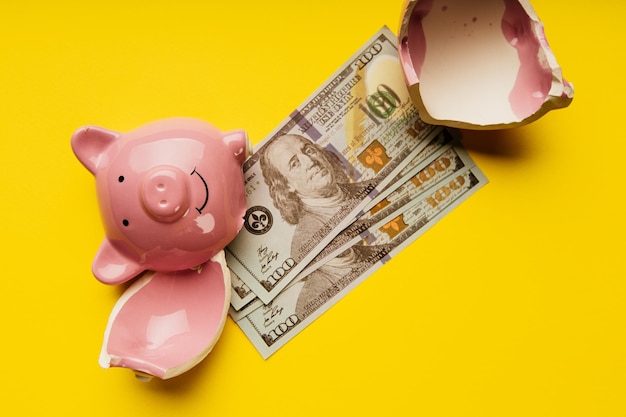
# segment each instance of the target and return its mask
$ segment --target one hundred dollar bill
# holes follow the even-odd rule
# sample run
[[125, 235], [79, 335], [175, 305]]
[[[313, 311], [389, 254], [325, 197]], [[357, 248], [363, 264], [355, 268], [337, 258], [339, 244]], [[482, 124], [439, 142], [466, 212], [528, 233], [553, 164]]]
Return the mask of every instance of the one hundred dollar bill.
[[[419, 172], [427, 166], [431, 165], [444, 150], [450, 148], [453, 142], [458, 141], [459, 137], [458, 132], [448, 129], [443, 129], [434, 137], [428, 143], [398, 175], [398, 180], [388, 186], [370, 201], [364, 211], [358, 214], [362, 219], [353, 223], [345, 229], [326, 246], [307, 266], [299, 275], [309, 273], [319, 264], [321, 260], [335, 251], [339, 243], [345, 243], [348, 235], [353, 238], [359, 235], [357, 231], [367, 229], [366, 223], [373, 224], [376, 220], [369, 219], [368, 212], [373, 211], [377, 205], [385, 204], [391, 194], [410, 179], [415, 183], [416, 179], [412, 177], [419, 175], [423, 177], [430, 174], [426, 172]], [[252, 309], [260, 307], [263, 303], [259, 300], [252, 304], [257, 297], [243, 281], [233, 272], [231, 305], [232, 307], [231, 316], [236, 319], [246, 314]], [[457, 144], [457, 149], [464, 155], [466, 155], [463, 149]], [[437, 181], [434, 175], [430, 182]], [[441, 172], [437, 171], [437, 177], [441, 177]], [[383, 211], [377, 217], [384, 216]], [[411, 198], [416, 197], [413, 192]], [[233, 313], [238, 310], [241, 313]], [[395, 201], [400, 197], [395, 197]], [[387, 211], [392, 208], [387, 207]], [[244, 307], [248, 307], [242, 311]]]
[[[365, 233], [372, 229], [377, 229], [403, 213], [409, 205], [441, 180], [460, 171], [473, 167], [475, 163], [459, 143], [449, 143], [443, 141], [446, 145], [436, 149], [429, 159], [420, 164], [414, 164], [412, 169], [404, 173], [408, 176], [403, 179], [403, 184], [392, 192], [381, 194], [384, 198], [380, 199], [377, 205], [362, 215], [334, 238], [313, 260], [298, 276], [307, 276], [325, 263], [327, 259], [333, 258], [360, 241]], [[241, 303], [230, 302], [233, 307], [230, 311], [231, 316], [236, 322], [264, 304], [253, 295]], [[287, 291], [288, 287], [283, 291]]]
[[237, 237], [226, 249], [228, 265], [241, 281], [266, 304], [279, 294], [329, 242], [361, 212], [375, 196], [399, 178], [399, 174], [442, 128], [422, 123], [410, 99], [400, 67], [395, 36], [384, 27], [320, 88], [255, 148], [255, 153], [243, 164], [248, 207], [244, 220], [244, 227]]
[[475, 166], [448, 176], [406, 207], [402, 213], [381, 227], [371, 228], [365, 233], [360, 241], [310, 274], [298, 281], [293, 283], [269, 304], [255, 310], [237, 322], [240, 327], [262, 356], [266, 358], [274, 353], [349, 292], [421, 235], [451, 210], [487, 183], [487, 179], [478, 168]]

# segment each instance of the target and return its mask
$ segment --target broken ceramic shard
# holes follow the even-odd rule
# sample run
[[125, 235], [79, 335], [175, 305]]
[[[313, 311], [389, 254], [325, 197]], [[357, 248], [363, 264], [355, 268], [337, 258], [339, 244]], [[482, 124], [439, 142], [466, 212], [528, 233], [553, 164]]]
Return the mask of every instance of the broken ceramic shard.
[[546, 40], [542, 23], [527, 0], [408, 0], [404, 8], [399, 37], [400, 59], [411, 97], [418, 108], [422, 119], [430, 123], [470, 129], [494, 129], [514, 127], [532, 122], [551, 110], [568, 106], [573, 98], [573, 86], [562, 77], [561, 70]]
[[99, 362], [103, 368], [116, 367], [132, 369], [142, 379], [147, 380], [153, 377], [168, 379], [186, 372], [207, 356], [218, 341], [224, 327], [230, 302], [230, 275], [222, 251], [198, 268], [172, 272], [148, 272], [132, 284], [117, 302], [109, 318]]

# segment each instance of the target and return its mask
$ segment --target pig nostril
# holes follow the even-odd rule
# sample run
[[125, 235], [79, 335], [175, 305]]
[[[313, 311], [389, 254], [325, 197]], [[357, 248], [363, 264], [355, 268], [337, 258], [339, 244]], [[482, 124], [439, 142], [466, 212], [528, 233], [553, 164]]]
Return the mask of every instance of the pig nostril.
[[161, 200], [159, 203], [161, 207], [166, 207], [168, 203], [167, 200]]
[[158, 191], [164, 191], [166, 187], [165, 184], [161, 183], [159, 184], [158, 184], [156, 188], [157, 188]]

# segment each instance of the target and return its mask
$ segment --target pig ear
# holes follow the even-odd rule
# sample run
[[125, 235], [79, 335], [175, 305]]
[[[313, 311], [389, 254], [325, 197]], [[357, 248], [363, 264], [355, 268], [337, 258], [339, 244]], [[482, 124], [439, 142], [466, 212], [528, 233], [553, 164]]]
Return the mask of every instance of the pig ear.
[[137, 261], [124, 254], [113, 245], [108, 238], [105, 238], [93, 262], [92, 269], [93, 273], [98, 280], [106, 284], [119, 284], [128, 281], [141, 273], [144, 269]]
[[240, 164], [243, 164], [246, 158], [252, 154], [252, 146], [247, 136], [247, 133], [243, 130], [236, 130], [225, 133], [223, 137], [223, 141], [227, 146], [232, 153]]
[[94, 126], [87, 126], [79, 129], [74, 133], [71, 139], [72, 149], [79, 160], [92, 174], [96, 173], [103, 154], [112, 144], [118, 140], [120, 133]]

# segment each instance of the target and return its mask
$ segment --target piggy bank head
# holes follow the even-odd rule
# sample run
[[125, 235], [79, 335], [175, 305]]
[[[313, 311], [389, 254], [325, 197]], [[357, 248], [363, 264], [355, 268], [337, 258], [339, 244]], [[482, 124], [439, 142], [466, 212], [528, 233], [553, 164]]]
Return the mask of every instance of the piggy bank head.
[[236, 236], [242, 225], [246, 207], [242, 166], [250, 148], [245, 132], [240, 130], [223, 133], [208, 123], [195, 119], [177, 118], [152, 122], [129, 132], [121, 133], [93, 126], [81, 128], [74, 133], [71, 143], [74, 152], [82, 164], [95, 176], [98, 200], [106, 236], [93, 262], [93, 273], [100, 281], [110, 284], [122, 283], [146, 270], [171, 271], [193, 268], [207, 261], [226, 246]]

